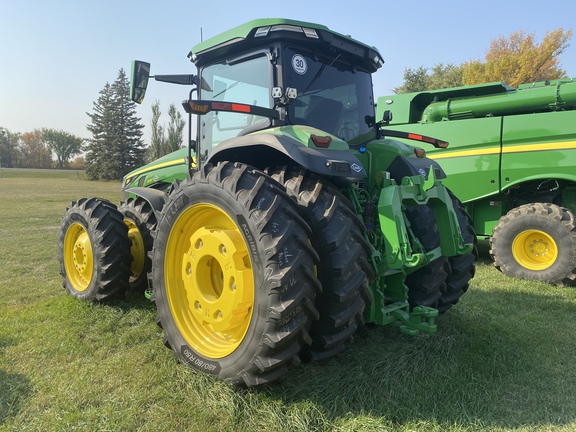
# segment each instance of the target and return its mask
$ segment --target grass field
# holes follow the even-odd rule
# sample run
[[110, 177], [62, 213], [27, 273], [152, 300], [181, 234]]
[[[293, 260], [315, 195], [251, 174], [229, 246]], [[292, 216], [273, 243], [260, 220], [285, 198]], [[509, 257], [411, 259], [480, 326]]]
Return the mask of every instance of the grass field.
[[379, 431], [576, 431], [576, 289], [560, 288], [507, 278], [491, 267], [484, 243], [476, 277], [469, 291], [455, 308], [438, 318], [439, 333], [432, 336], [405, 337], [392, 328], [382, 327], [361, 330], [352, 347], [335, 361], [323, 366], [307, 364], [293, 368], [284, 382], [265, 389], [240, 392], [177, 363], [163, 346], [161, 330], [154, 324], [155, 309], [147, 300], [132, 293], [127, 300], [107, 305], [97, 305], [75, 301], [62, 290], [57, 260], [57, 241], [61, 216], [71, 201], [84, 196], [101, 196], [118, 204], [120, 183], [87, 182], [81, 172], [1, 170], [0, 186], [0, 431]]

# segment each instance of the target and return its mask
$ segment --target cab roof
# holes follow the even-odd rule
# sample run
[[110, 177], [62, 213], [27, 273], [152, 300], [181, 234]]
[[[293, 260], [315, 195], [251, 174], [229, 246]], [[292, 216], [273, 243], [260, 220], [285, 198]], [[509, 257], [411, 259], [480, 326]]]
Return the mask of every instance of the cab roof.
[[382, 57], [376, 48], [365, 44], [350, 37], [334, 31], [323, 25], [309, 22], [278, 18], [263, 18], [253, 20], [210, 38], [194, 46], [189, 55], [190, 59], [199, 67], [210, 62], [229, 56], [234, 53], [267, 44], [272, 40], [289, 40], [293, 42], [313, 46], [320, 46], [328, 49], [341, 51], [353, 57], [371, 72], [375, 72], [383, 63]]

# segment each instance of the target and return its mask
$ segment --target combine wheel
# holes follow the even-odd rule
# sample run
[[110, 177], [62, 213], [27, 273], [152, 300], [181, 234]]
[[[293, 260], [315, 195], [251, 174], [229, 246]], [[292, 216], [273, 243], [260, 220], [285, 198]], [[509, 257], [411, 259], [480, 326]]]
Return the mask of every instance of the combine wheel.
[[460, 298], [469, 288], [469, 281], [475, 276], [475, 262], [478, 256], [476, 244], [477, 243], [476, 234], [473, 228], [472, 221], [460, 200], [449, 191], [453, 206], [456, 213], [462, 235], [465, 242], [475, 244], [471, 253], [449, 257], [450, 272], [446, 281], [446, 290], [439, 300], [436, 307], [440, 313], [445, 312], [458, 302]]
[[123, 222], [123, 217], [114, 204], [98, 198], [84, 198], [74, 202], [63, 217], [59, 239], [59, 252], [60, 272], [63, 277], [63, 287], [74, 297], [81, 300], [102, 301], [123, 296], [128, 286], [128, 281], [130, 274], [130, 241], [128, 237], [127, 227]]
[[576, 272], [576, 224], [574, 214], [569, 210], [550, 203], [534, 203], [523, 205], [512, 210], [502, 217], [493, 232], [490, 242], [491, 247], [490, 252], [496, 268], [507, 275], [525, 279], [539, 280], [559, 285], [575, 286]]
[[[408, 275], [405, 280], [405, 283], [408, 288], [408, 300], [411, 308], [418, 306], [436, 307], [440, 298], [446, 291], [446, 278], [448, 277], [447, 266], [448, 259], [445, 257], [439, 257], [425, 266]], [[440, 240], [439, 231], [436, 223], [433, 208], [429, 205], [411, 206], [406, 208], [406, 216], [409, 221], [413, 233], [420, 241], [425, 250], [429, 251], [440, 246]]]
[[148, 201], [140, 197], [135, 198], [129, 198], [125, 201], [120, 203], [118, 210], [123, 214], [124, 222], [128, 228], [128, 235], [132, 243], [131, 250], [132, 260], [130, 282], [130, 288], [137, 290], [144, 290], [148, 287], [147, 278], [147, 274], [151, 268], [151, 261], [147, 254], [152, 250], [153, 239], [152, 234], [156, 226], [156, 217], [154, 211]]
[[235, 384], [251, 386], [264, 384], [277, 380], [286, 374], [288, 365], [298, 361], [298, 354], [303, 346], [310, 343], [309, 326], [318, 315], [313, 303], [321, 285], [313, 272], [318, 257], [309, 242], [310, 228], [300, 216], [296, 205], [276, 182], [261, 172], [242, 164], [220, 163], [215, 167], [209, 165], [176, 186], [168, 197], [158, 224], [153, 250], [152, 267], [154, 294], [152, 298], [158, 308], [158, 322], [164, 331], [164, 341], [178, 359], [194, 368]]
[[362, 232], [363, 226], [355, 214], [349, 201], [336, 189], [324, 180], [307, 171], [296, 168], [282, 168], [271, 171], [272, 177], [286, 186], [287, 191], [299, 204], [303, 214], [312, 229], [312, 244], [320, 257], [316, 270], [322, 286], [322, 292], [316, 299], [316, 307], [320, 313], [320, 319], [312, 324], [310, 332], [312, 344], [303, 348], [300, 356], [304, 361], [325, 362], [340, 353], [351, 340], [357, 329], [365, 323], [363, 313], [366, 306], [370, 304], [370, 294], [368, 288], [368, 280], [373, 278], [373, 271], [368, 259], [370, 248]]

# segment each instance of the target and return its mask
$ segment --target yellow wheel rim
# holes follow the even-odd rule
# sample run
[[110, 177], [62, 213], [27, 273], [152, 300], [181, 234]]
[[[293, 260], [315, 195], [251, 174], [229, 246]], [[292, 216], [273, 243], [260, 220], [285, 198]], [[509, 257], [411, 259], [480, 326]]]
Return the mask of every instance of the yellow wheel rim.
[[254, 277], [248, 248], [241, 233], [236, 225], [224, 211], [212, 204], [196, 204], [186, 209], [178, 218], [173, 225], [167, 241], [164, 268], [167, 299], [172, 315], [179, 330], [190, 346], [200, 354], [208, 358], [222, 358], [232, 353], [241, 343], [250, 325], [254, 302]]
[[63, 247], [64, 265], [67, 276], [73, 288], [77, 291], [81, 292], [87, 289], [93, 277], [93, 252], [91, 242], [88, 234], [84, 226], [79, 223], [72, 223], [68, 229], [65, 235]]
[[131, 248], [131, 254], [133, 259], [131, 265], [131, 270], [132, 274], [130, 278], [130, 282], [136, 281], [140, 276], [144, 268], [146, 255], [146, 250], [141, 232], [133, 221], [129, 219], [123, 219], [128, 228], [128, 236], [132, 243]]
[[558, 256], [558, 251], [556, 243], [547, 233], [539, 230], [526, 230], [518, 235], [514, 240], [512, 246], [512, 253], [517, 262], [527, 269], [536, 271], [543, 270], [551, 266], [556, 260]]

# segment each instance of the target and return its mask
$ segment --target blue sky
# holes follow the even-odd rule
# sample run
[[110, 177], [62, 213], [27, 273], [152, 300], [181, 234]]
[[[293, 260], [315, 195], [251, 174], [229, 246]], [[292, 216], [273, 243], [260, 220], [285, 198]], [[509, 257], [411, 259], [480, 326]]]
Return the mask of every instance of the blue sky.
[[[120, 67], [129, 72], [132, 59], [146, 60], [152, 63], [152, 74], [193, 73], [195, 69], [186, 56], [192, 46], [204, 39], [255, 18], [280, 17], [320, 23], [378, 48], [386, 63], [374, 76], [375, 96], [385, 96], [402, 83], [404, 68], [430, 67], [438, 63], [459, 63], [483, 57], [492, 39], [519, 30], [533, 32], [539, 42], [547, 32], [559, 28], [576, 30], [576, 1], [537, 2], [533, 1], [513, 2], [486, 0], [482, 2], [448, 1], [341, 1], [290, 0], [285, 2], [253, 1], [114, 0], [82, 1], [0, 0], [0, 126], [14, 132], [25, 132], [44, 127], [61, 129], [82, 137], [89, 137], [86, 127], [93, 104], [105, 83], [115, 81]], [[144, 105], [138, 106], [138, 115], [147, 126], [151, 116], [150, 104], [160, 100], [164, 123], [168, 121], [166, 114], [171, 103], [179, 104], [188, 97], [186, 87], [151, 82]], [[576, 36], [572, 36], [572, 45], [561, 57], [561, 65], [570, 77], [576, 77]], [[143, 138], [149, 143], [148, 127]]]

